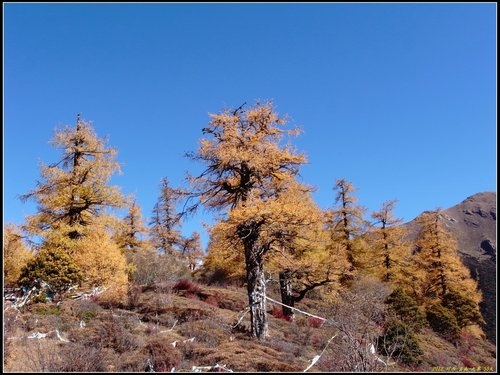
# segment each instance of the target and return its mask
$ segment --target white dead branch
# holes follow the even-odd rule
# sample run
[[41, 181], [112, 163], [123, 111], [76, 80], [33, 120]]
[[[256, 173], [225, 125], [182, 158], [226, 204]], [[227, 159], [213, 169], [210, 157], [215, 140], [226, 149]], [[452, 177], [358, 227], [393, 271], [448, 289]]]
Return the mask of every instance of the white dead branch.
[[[181, 341], [183, 343], [189, 342], [193, 342], [195, 339], [195, 337], [194, 337]], [[176, 347], [176, 346], [179, 341], [175, 340], [177, 341], [175, 341], [170, 344], [174, 347]]]
[[56, 338], [60, 341], [65, 342], [65, 343], [70, 342], [68, 339], [63, 338], [57, 328], [55, 330], [47, 332], [48, 333], [35, 332], [27, 336], [23, 336], [11, 337], [7, 338], [8, 340], [23, 339], [38, 339], [38, 340], [47, 338], [48, 336], [49, 338], [52, 333], [55, 333]]
[[234, 372], [225, 365], [221, 365], [217, 364], [214, 366], [192, 366], [192, 372]]

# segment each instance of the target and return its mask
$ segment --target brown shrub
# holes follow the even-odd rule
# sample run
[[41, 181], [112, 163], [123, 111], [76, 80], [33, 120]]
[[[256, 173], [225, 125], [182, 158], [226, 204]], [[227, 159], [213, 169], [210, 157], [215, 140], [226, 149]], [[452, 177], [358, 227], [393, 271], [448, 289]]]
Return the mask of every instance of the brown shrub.
[[144, 372], [147, 367], [149, 355], [144, 349], [145, 348], [141, 348], [130, 352], [122, 353], [114, 364], [113, 370], [108, 367], [108, 371], [112, 370], [119, 372]]
[[205, 319], [212, 316], [212, 314], [210, 311], [194, 308], [177, 308], [172, 310], [174, 313], [176, 318], [180, 323], [189, 322]]
[[225, 309], [237, 312], [242, 311], [247, 305], [247, 303], [242, 301], [228, 298], [225, 298], [218, 301], [219, 308]]
[[24, 339], [22, 343], [21, 355], [17, 358], [21, 358], [21, 360], [16, 360], [14, 365], [13, 371], [32, 372], [57, 372], [59, 369], [61, 361], [61, 356], [60, 351], [63, 344], [53, 340], [46, 340]]
[[61, 363], [58, 369], [61, 372], [102, 372], [106, 371], [106, 367], [104, 359], [105, 355], [105, 351], [92, 347], [76, 343], [68, 343], [61, 348]]
[[170, 371], [174, 367], [178, 366], [181, 361], [181, 356], [180, 352], [171, 345], [171, 343], [161, 338], [155, 337], [150, 340], [146, 345], [143, 350], [147, 354], [149, 362], [146, 364], [152, 367], [151, 370], [158, 372], [163, 372]]
[[223, 364], [234, 371], [255, 372], [290, 372], [299, 370], [303, 370], [302, 363], [300, 367], [283, 358], [280, 352], [276, 351], [269, 347], [256, 343], [255, 340], [241, 341], [225, 342], [220, 345], [215, 353], [204, 356], [203, 362], [212, 365], [216, 363]]
[[106, 348], [110, 348], [119, 353], [124, 353], [135, 349], [139, 346], [135, 337], [124, 327], [123, 322], [121, 322], [111, 316], [104, 316], [99, 320], [93, 321], [86, 329], [75, 329], [70, 332], [70, 339], [78, 342], [86, 346], [94, 347], [98, 349]]
[[99, 304], [94, 301], [90, 300], [85, 300], [72, 300], [64, 301], [61, 307], [61, 314], [64, 318], [68, 320], [72, 319], [76, 319], [78, 324], [81, 320], [86, 324], [104, 312], [103, 308]]
[[142, 287], [139, 285], [135, 283], [128, 285], [127, 297], [128, 307], [129, 309], [133, 309], [137, 307], [139, 303], [140, 298], [142, 291]]
[[201, 342], [206, 344], [211, 347], [215, 347], [219, 345], [223, 342], [227, 340], [229, 336], [229, 326], [227, 326], [227, 330], [224, 330], [221, 322], [218, 322], [211, 319], [202, 320], [191, 322], [187, 322], [181, 325], [178, 329], [179, 333], [185, 337], [190, 338], [195, 337], [196, 342]]
[[200, 363], [204, 363], [203, 360], [204, 357], [210, 354], [214, 354], [218, 349], [207, 348], [206, 346], [202, 345], [198, 342], [194, 341], [195, 342], [187, 341], [185, 342], [181, 342], [177, 344], [176, 348], [181, 351], [184, 361], [188, 361], [194, 365], [199, 365]]

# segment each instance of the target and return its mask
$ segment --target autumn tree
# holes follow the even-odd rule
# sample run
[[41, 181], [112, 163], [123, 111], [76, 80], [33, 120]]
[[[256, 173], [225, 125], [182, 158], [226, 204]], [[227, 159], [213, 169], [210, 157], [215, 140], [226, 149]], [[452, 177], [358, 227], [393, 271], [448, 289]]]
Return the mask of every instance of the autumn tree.
[[421, 272], [416, 274], [421, 299], [428, 307], [426, 311], [427, 319], [434, 330], [442, 334], [449, 339], [456, 339], [461, 328], [473, 324], [482, 325], [483, 321], [479, 307], [482, 297], [475, 280], [470, 277], [469, 271], [462, 262], [458, 254], [456, 241], [446, 228], [439, 209], [425, 212], [416, 220], [421, 227], [416, 240], [416, 253], [414, 257], [417, 269]]
[[200, 263], [203, 257], [203, 250], [202, 250], [200, 234], [199, 232], [195, 232], [189, 237], [182, 237], [180, 245], [180, 252], [190, 271], [194, 271]]
[[477, 288], [477, 284], [470, 276], [469, 270], [463, 264], [458, 254], [456, 241], [448, 230], [447, 231], [441, 218], [440, 209], [424, 212], [417, 220], [420, 226], [420, 230], [417, 236], [415, 261], [421, 271], [419, 284], [420, 288], [421, 297], [442, 299], [448, 292], [453, 291], [469, 296], [478, 304], [481, 300], [481, 295]]
[[23, 240], [21, 231], [15, 224], [8, 224], [4, 226], [3, 238], [4, 280], [5, 285], [10, 286], [16, 285], [21, 273], [21, 270], [34, 255], [34, 253], [28, 249]]
[[243, 285], [246, 273], [245, 268], [244, 250], [241, 241], [232, 233], [226, 233], [224, 223], [216, 222], [208, 229], [209, 235], [209, 241], [207, 247], [207, 252], [200, 270], [201, 276], [207, 283], [233, 283], [237, 285]]
[[402, 277], [402, 268], [408, 267], [408, 259], [411, 253], [409, 244], [404, 240], [406, 233], [405, 227], [401, 226], [402, 220], [394, 216], [395, 199], [383, 203], [382, 208], [374, 213], [370, 216], [375, 220], [367, 236], [367, 248], [363, 261], [363, 268], [369, 273], [377, 277], [382, 281], [389, 282], [395, 282]]
[[150, 223], [150, 239], [153, 245], [160, 253], [169, 254], [173, 254], [174, 251], [182, 241], [180, 227], [180, 220], [181, 216], [176, 207], [185, 193], [182, 189], [172, 187], [168, 179], [163, 177], [160, 186], [160, 195], [153, 209], [153, 214]]
[[78, 116], [76, 127], [69, 126], [57, 131], [51, 142], [54, 147], [62, 150], [62, 156], [59, 161], [48, 166], [41, 164], [41, 176], [36, 188], [21, 197], [23, 200], [32, 199], [38, 203], [38, 213], [28, 217], [24, 228], [30, 234], [40, 236], [42, 240], [41, 247], [49, 250], [58, 249], [68, 254], [84, 274], [84, 284], [95, 285], [101, 283], [122, 284], [125, 260], [116, 244], [111, 238], [115, 217], [109, 213], [109, 209], [124, 207], [126, 200], [118, 187], [107, 185], [113, 173], [121, 171], [115, 159], [116, 150], [105, 145], [106, 141], [98, 138], [90, 123], [82, 120]]
[[283, 224], [288, 234], [286, 237], [279, 237], [281, 232], [277, 232], [279, 242], [271, 236], [270, 240], [274, 240], [279, 245], [269, 258], [269, 269], [278, 273], [279, 279], [281, 299], [283, 304], [282, 310], [285, 317], [290, 320], [294, 317], [293, 308], [296, 303], [301, 301], [310, 292], [317, 289], [322, 290], [332, 289], [333, 285], [338, 284], [341, 277], [349, 268], [345, 252], [339, 252], [330, 244], [328, 232], [325, 228], [325, 213], [317, 207], [312, 198], [309, 191], [302, 191], [302, 185], [292, 185], [286, 192], [286, 196], [283, 200], [283, 213], [279, 216], [286, 217], [286, 212], [293, 212], [295, 219]]
[[97, 221], [94, 225], [85, 227], [80, 238], [75, 240], [75, 245], [76, 251], [71, 254], [76, 263], [83, 273], [82, 282], [84, 286], [92, 287], [105, 286], [112, 286], [118, 289], [125, 286], [128, 280], [128, 271], [126, 258], [117, 243], [113, 240], [110, 232], [104, 223]]
[[45, 242], [35, 256], [28, 261], [21, 271], [18, 283], [22, 286], [29, 289], [36, 287], [40, 293], [45, 292], [57, 294], [66, 291], [72, 286], [80, 282], [82, 277], [82, 271], [63, 247], [53, 246], [53, 244], [48, 245]]
[[328, 225], [331, 235], [332, 246], [336, 247], [336, 252], [346, 252], [348, 260], [350, 264], [349, 270], [345, 273], [344, 282], [348, 280], [352, 279], [352, 274], [359, 265], [357, 258], [363, 247], [362, 239], [361, 235], [365, 232], [366, 222], [363, 217], [365, 209], [357, 203], [357, 197], [353, 194], [356, 190], [353, 184], [345, 179], [341, 178], [336, 180], [335, 187], [336, 192], [334, 208], [329, 212], [330, 218]]
[[119, 164], [115, 160], [116, 150], [105, 145], [105, 140], [98, 138], [90, 123], [82, 120], [78, 117], [76, 127], [69, 127], [56, 131], [55, 136], [51, 142], [54, 147], [62, 150], [62, 159], [48, 166], [41, 164], [41, 178], [37, 183], [37, 187], [28, 193], [21, 196], [22, 200], [34, 199], [38, 204], [38, 211], [35, 215], [28, 217], [26, 228], [30, 233], [41, 235], [48, 229], [64, 224], [71, 226], [74, 230], [69, 233], [72, 238], [77, 238], [80, 234], [82, 227], [90, 225], [96, 218], [105, 213], [105, 209], [123, 207], [125, 200], [118, 187], [111, 186], [107, 184], [113, 173], [120, 172]]
[[[324, 228], [324, 215], [314, 202], [310, 194], [310, 188], [291, 180], [286, 188], [281, 191], [272, 204], [273, 209], [260, 229], [261, 235], [259, 241], [262, 246], [268, 249], [265, 256], [266, 272], [280, 281], [281, 301], [288, 306], [283, 306], [283, 312], [289, 319], [293, 318], [293, 308], [295, 303], [300, 301], [312, 290], [336, 283], [346, 267], [345, 262], [335, 254], [327, 251], [327, 234]], [[203, 266], [204, 275], [209, 275], [210, 281], [228, 280], [237, 281], [245, 278], [245, 263], [243, 257], [244, 251], [243, 244], [235, 232], [236, 227], [226, 220], [213, 226], [210, 232], [211, 239], [207, 256]]]
[[266, 225], [274, 223], [268, 230], [279, 231], [282, 220], [276, 220], [279, 195], [287, 186], [287, 182], [294, 178], [298, 172], [298, 167], [306, 161], [305, 155], [297, 154], [290, 145], [281, 143], [283, 136], [297, 134], [297, 129], [285, 130], [286, 119], [277, 115], [271, 103], [258, 104], [245, 110], [242, 106], [234, 110], [226, 110], [219, 114], [212, 114], [210, 123], [202, 132], [209, 137], [201, 140], [201, 144], [196, 154], [190, 154], [192, 159], [202, 162], [206, 167], [205, 171], [197, 177], [189, 177], [195, 195], [205, 207], [221, 212], [229, 210], [223, 224], [236, 234], [243, 246], [245, 259], [247, 288], [249, 303], [252, 335], [260, 339], [266, 338], [268, 332], [266, 309], [266, 287], [264, 277], [264, 257], [271, 249], [268, 242], [263, 241], [263, 229]]
[[148, 233], [148, 229], [144, 223], [140, 206], [133, 200], [129, 206], [127, 215], [122, 219], [117, 228], [114, 240], [122, 250], [126, 253], [135, 251], [145, 245], [145, 241], [141, 237]]

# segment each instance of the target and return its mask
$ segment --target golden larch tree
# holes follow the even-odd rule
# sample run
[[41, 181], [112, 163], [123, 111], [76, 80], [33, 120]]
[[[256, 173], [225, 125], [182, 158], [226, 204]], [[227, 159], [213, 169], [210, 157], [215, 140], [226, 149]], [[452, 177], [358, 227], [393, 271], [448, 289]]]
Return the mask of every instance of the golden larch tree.
[[3, 238], [3, 254], [4, 266], [3, 270], [4, 278], [4, 282], [6, 286], [15, 286], [20, 276], [22, 269], [35, 254], [29, 249], [24, 242], [21, 231], [18, 226], [11, 224], [4, 225]]
[[329, 211], [328, 227], [331, 234], [331, 245], [337, 253], [345, 252], [350, 266], [348, 271], [344, 276], [344, 283], [352, 279], [354, 273], [358, 267], [358, 257], [364, 246], [362, 239], [362, 235], [366, 230], [366, 222], [363, 217], [366, 209], [357, 203], [357, 198], [353, 193], [357, 190], [352, 183], [344, 178], [336, 179], [334, 190], [336, 190], [335, 205], [333, 209]]
[[[268, 326], [266, 312], [266, 289], [263, 266], [266, 253], [271, 249], [268, 242], [261, 240], [266, 236], [262, 231], [278, 230], [282, 220], [276, 220], [276, 214], [279, 204], [279, 194], [288, 187], [287, 182], [294, 179], [298, 172], [298, 167], [306, 161], [305, 156], [296, 152], [290, 145], [282, 143], [283, 136], [299, 134], [297, 129], [285, 130], [286, 120], [275, 112], [272, 103], [268, 102], [245, 109], [241, 106], [235, 110], [226, 110], [218, 114], [212, 114], [209, 124], [202, 132], [209, 137], [201, 140], [197, 153], [188, 155], [193, 159], [202, 162], [206, 168], [199, 176], [189, 178], [194, 194], [204, 207], [228, 214], [223, 224], [234, 232], [243, 245], [245, 260], [247, 289], [250, 309], [251, 331], [253, 336], [263, 340], [268, 334]], [[274, 222], [274, 227], [265, 227]]]
[[416, 253], [414, 257], [417, 266], [420, 271], [419, 276], [420, 296], [426, 298], [441, 298], [451, 291], [456, 291], [463, 295], [467, 296], [477, 303], [481, 301], [481, 295], [477, 287], [477, 282], [471, 278], [469, 271], [462, 262], [457, 251], [457, 245], [456, 241], [451, 234], [445, 227], [441, 218], [440, 209], [425, 212], [416, 220], [421, 227], [416, 240]]
[[363, 269], [368, 273], [377, 277], [382, 281], [395, 283], [404, 275], [403, 268], [409, 268], [408, 259], [411, 251], [409, 243], [404, 240], [407, 235], [406, 230], [402, 225], [402, 220], [394, 216], [394, 210], [397, 200], [390, 200], [383, 203], [381, 209], [371, 214], [374, 221], [369, 231], [366, 235], [367, 248], [361, 261]]
[[[310, 193], [310, 189], [305, 190], [302, 184], [292, 184], [283, 196], [278, 219], [290, 217], [288, 221], [282, 221], [282, 230], [270, 233], [269, 240], [274, 251], [269, 256], [269, 268], [271, 272], [278, 273], [280, 288], [281, 300], [284, 305], [282, 310], [285, 317], [290, 320], [294, 317], [293, 306], [313, 290], [318, 289], [323, 291], [327, 289], [332, 290], [349, 268], [346, 253], [336, 252], [330, 244], [328, 232], [325, 228], [325, 213], [315, 204]], [[282, 233], [287, 233], [284, 237]]]
[[140, 206], [133, 199], [132, 202], [129, 206], [127, 215], [117, 224], [116, 232], [114, 236], [115, 241], [125, 254], [129, 252], [132, 252], [144, 246], [145, 240], [142, 238], [148, 234], [148, 229], [145, 225]]
[[108, 185], [111, 176], [120, 171], [119, 165], [115, 159], [117, 150], [106, 146], [106, 140], [98, 138], [90, 122], [81, 120], [78, 115], [76, 126], [56, 130], [55, 135], [51, 142], [54, 147], [62, 150], [62, 156], [59, 161], [48, 166], [41, 164], [41, 176], [36, 188], [20, 197], [25, 200], [32, 199], [38, 203], [37, 213], [27, 218], [24, 228], [29, 234], [39, 236], [42, 241], [40, 247], [50, 252], [51, 248], [58, 249], [67, 253], [83, 273], [84, 285], [95, 286], [100, 284], [121, 285], [126, 277], [124, 266], [125, 258], [111, 237], [116, 218], [109, 210], [124, 207], [127, 200], [117, 187]]
[[61, 130], [57, 130], [51, 142], [54, 147], [62, 150], [62, 158], [57, 162], [50, 165], [41, 164], [41, 177], [35, 189], [21, 196], [22, 200], [34, 199], [38, 205], [37, 213], [27, 218], [25, 229], [30, 233], [43, 236], [45, 230], [64, 224], [71, 226], [73, 230], [69, 233], [72, 238], [78, 237], [82, 227], [92, 224], [93, 220], [105, 213], [107, 208], [119, 208], [124, 206], [125, 200], [118, 187], [107, 185], [113, 173], [120, 172], [120, 167], [115, 158], [116, 150], [105, 145], [106, 141], [98, 138], [91, 124], [82, 120], [78, 116], [76, 127], [68, 126]]
[[182, 189], [172, 187], [168, 178], [162, 178], [160, 186], [160, 194], [156, 203], [153, 209], [153, 213], [150, 222], [150, 240], [153, 245], [160, 253], [172, 255], [182, 241], [180, 227], [181, 221], [181, 216], [177, 209], [177, 205], [185, 193]]

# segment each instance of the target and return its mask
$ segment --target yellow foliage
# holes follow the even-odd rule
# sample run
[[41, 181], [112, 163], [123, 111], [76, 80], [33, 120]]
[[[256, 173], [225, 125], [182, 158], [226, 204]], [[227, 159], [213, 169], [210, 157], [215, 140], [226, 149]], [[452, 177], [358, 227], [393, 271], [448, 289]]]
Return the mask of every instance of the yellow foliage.
[[82, 271], [83, 275], [84, 285], [93, 287], [98, 286], [110, 286], [119, 287], [127, 284], [128, 280], [126, 259], [118, 245], [112, 240], [110, 235], [102, 226], [96, 226], [85, 231], [85, 235], [75, 241], [77, 250], [73, 255], [74, 260]]
[[4, 283], [7, 285], [15, 285], [21, 273], [21, 269], [27, 264], [29, 260], [33, 258], [34, 253], [29, 250], [24, 243], [19, 228], [12, 224], [8, 224], [4, 226], [3, 239], [4, 273]]
[[36, 201], [39, 207], [39, 212], [27, 218], [25, 228], [29, 233], [44, 236], [47, 230], [63, 224], [84, 226], [89, 225], [109, 207], [122, 207], [125, 200], [118, 187], [106, 185], [112, 174], [120, 171], [119, 164], [115, 161], [116, 149], [105, 147], [105, 141], [98, 138], [89, 122], [78, 120], [76, 127], [66, 127], [57, 131], [51, 143], [57, 148], [62, 149], [62, 158], [57, 162], [50, 165], [41, 164], [41, 178], [38, 182], [36, 188], [22, 196], [23, 200], [32, 199]]
[[421, 296], [431, 298], [436, 297], [440, 298], [452, 289], [469, 298], [478, 303], [483, 299], [477, 286], [477, 282], [471, 278], [469, 271], [462, 262], [457, 252], [457, 244], [451, 233], [446, 230], [443, 223], [440, 218], [440, 209], [422, 214], [418, 221], [421, 226], [416, 242], [417, 252], [414, 258], [416, 265], [421, 271], [418, 275], [418, 279], [419, 291]]
[[129, 207], [128, 213], [123, 220], [116, 222], [114, 240], [123, 251], [134, 251], [145, 245], [145, 241], [140, 238], [140, 236], [146, 234], [148, 230], [144, 223], [140, 206], [133, 200]]
[[410, 265], [408, 258], [410, 254], [410, 244], [405, 241], [406, 231], [401, 225], [402, 220], [394, 217], [393, 211], [396, 203], [394, 200], [384, 202], [381, 209], [375, 212], [371, 215], [375, 222], [366, 236], [366, 251], [363, 252], [362, 258], [358, 261], [366, 273], [375, 276], [380, 280], [397, 284], [401, 281], [402, 275], [409, 270]]
[[[345, 251], [350, 265], [349, 269], [352, 274], [358, 267], [357, 259], [364, 248], [364, 243], [361, 235], [364, 233], [366, 224], [363, 215], [366, 209], [357, 203], [357, 198], [353, 195], [356, 190], [353, 184], [345, 179], [341, 178], [336, 180], [335, 187], [336, 193], [335, 200], [336, 206], [327, 212], [328, 218], [327, 224], [331, 234], [331, 240], [333, 245], [343, 252]], [[345, 279], [349, 279], [350, 275], [346, 275]]]

